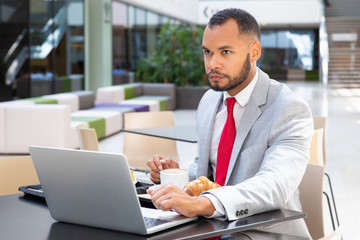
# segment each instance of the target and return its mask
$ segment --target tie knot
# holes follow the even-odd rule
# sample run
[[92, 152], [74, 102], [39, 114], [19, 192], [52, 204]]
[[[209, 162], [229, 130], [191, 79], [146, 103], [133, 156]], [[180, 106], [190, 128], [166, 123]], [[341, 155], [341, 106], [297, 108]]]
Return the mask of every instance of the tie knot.
[[236, 99], [232, 97], [227, 97], [229, 98], [226, 98], [227, 103], [227, 107], [228, 111], [231, 110], [232, 112], [233, 108], [233, 107], [236, 101]]

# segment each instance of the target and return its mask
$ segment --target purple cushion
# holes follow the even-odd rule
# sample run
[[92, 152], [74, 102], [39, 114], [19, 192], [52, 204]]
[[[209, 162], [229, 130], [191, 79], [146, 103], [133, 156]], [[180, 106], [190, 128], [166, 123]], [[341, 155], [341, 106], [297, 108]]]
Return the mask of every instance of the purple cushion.
[[149, 111], [149, 107], [148, 105], [136, 104], [125, 104], [107, 103], [103, 103], [99, 104], [96, 104], [95, 107], [103, 107], [110, 108], [108, 107], [121, 108], [132, 108], [137, 112], [145, 112]]

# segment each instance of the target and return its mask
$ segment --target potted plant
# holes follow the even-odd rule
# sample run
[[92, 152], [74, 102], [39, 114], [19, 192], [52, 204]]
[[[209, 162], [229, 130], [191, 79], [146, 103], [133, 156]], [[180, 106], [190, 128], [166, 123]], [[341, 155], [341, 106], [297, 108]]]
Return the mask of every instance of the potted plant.
[[201, 48], [203, 29], [198, 27], [175, 25], [171, 25], [168, 23], [163, 25], [158, 35], [154, 53], [146, 58], [140, 58], [137, 68], [138, 67], [136, 74], [137, 80], [141, 80], [145, 82], [155, 82], [174, 83], [178, 86], [200, 86], [207, 85], [205, 71], [204, 73], [203, 55]]
[[[136, 77], [138, 81], [161, 83], [173, 83], [178, 86], [177, 93], [177, 101], [179, 108], [194, 108], [204, 92], [208, 89], [206, 75], [204, 70], [203, 55], [201, 48], [203, 28], [199, 27], [174, 25], [168, 23], [163, 25], [158, 35], [158, 39], [156, 44], [154, 53], [146, 58], [139, 59]], [[188, 102], [184, 106], [184, 101]], [[195, 102], [195, 104], [188, 104]]]

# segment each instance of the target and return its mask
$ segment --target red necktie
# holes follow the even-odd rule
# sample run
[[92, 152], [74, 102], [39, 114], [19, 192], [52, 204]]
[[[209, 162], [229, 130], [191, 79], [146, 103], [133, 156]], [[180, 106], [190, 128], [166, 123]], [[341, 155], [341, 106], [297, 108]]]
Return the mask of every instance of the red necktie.
[[227, 98], [227, 119], [222, 132], [218, 148], [217, 162], [216, 169], [216, 175], [215, 180], [219, 185], [224, 186], [227, 173], [229, 164], [234, 143], [236, 132], [235, 123], [233, 115], [233, 109], [236, 99], [234, 98]]

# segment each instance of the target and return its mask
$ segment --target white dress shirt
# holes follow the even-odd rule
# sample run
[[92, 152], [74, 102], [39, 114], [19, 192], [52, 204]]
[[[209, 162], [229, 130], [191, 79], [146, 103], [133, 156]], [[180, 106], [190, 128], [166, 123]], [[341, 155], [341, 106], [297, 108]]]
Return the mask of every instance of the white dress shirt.
[[[256, 70], [256, 74], [250, 83], [240, 92], [234, 96], [230, 96], [226, 90], [223, 94], [223, 104], [221, 104], [218, 110], [215, 121], [213, 131], [210, 149], [210, 162], [212, 167], [214, 179], [216, 175], [217, 152], [220, 139], [227, 117], [226, 98], [231, 97], [235, 97], [236, 101], [234, 106], [233, 113], [234, 118], [235, 122], [236, 131], [238, 131], [242, 117], [245, 111], [246, 107], [254, 88], [258, 78], [258, 70]], [[216, 218], [225, 216], [225, 211], [220, 201], [214, 196], [210, 194], [201, 195], [209, 198], [212, 202], [216, 210], [211, 217]]]

